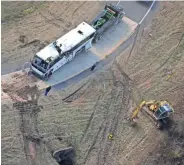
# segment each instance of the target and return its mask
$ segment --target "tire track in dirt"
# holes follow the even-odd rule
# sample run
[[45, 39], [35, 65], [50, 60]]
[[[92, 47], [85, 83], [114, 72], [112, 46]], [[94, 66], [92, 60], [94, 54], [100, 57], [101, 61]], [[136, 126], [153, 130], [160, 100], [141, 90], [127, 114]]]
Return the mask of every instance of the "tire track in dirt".
[[86, 2], [85, 0], [81, 5], [76, 8], [72, 14], [71, 21], [72, 19], [72, 25], [74, 25], [74, 23], [73, 19], [74, 15]]
[[69, 5], [65, 7], [67, 8], [65, 8], [63, 13], [60, 15], [59, 16], [59, 17], [64, 16], [65, 17], [64, 13], [65, 15], [65, 11], [67, 14], [68, 10], [72, 4], [73, 2], [72, 1], [68, 1], [67, 4]]
[[81, 144], [83, 141], [83, 139], [85, 139], [86, 134], [93, 120], [94, 116], [96, 112], [96, 109], [98, 108], [96, 108], [99, 104], [100, 99], [103, 95], [103, 92], [102, 94], [98, 96], [96, 103], [94, 107], [94, 109], [91, 115], [85, 130], [83, 135], [80, 141]]
[[[75, 96], [77, 93], [77, 100], [78, 98], [81, 97], [83, 94], [84, 96], [84, 93], [88, 90], [90, 85], [91, 85], [92, 82], [89, 83], [89, 81], [85, 83], [77, 89], [72, 93], [66, 97], [61, 100], [65, 102], [69, 103], [67, 102], [71, 102], [75, 100], [76, 100], [75, 98], [73, 99], [72, 97], [76, 97]], [[81, 92], [83, 93], [78, 96], [77, 92], [78, 92], [82, 89], [84, 88], [85, 87], [87, 88], [83, 90], [85, 91]], [[89, 84], [88, 86], [86, 85]]]
[[[130, 91], [128, 88], [130, 79], [121, 69], [120, 71], [120, 67], [116, 66], [118, 71], [122, 73], [121, 74], [123, 80], [117, 79], [116, 74], [115, 76], [115, 71], [113, 72], [111, 68], [111, 72], [113, 85], [110, 95], [111, 96], [110, 101], [106, 99], [107, 105], [105, 105], [109, 108], [105, 111], [104, 119], [101, 123], [97, 133], [89, 149], [86, 154], [84, 162], [81, 164], [87, 164], [87, 161], [93, 149], [96, 148], [98, 149], [97, 156], [97, 165], [105, 164], [107, 162], [110, 149], [113, 150], [112, 145], [113, 142], [108, 140], [108, 133], [111, 133], [115, 135], [118, 128], [119, 122], [119, 120], [123, 118], [124, 120], [126, 117], [126, 111], [122, 111], [122, 109], [126, 109], [128, 105], [130, 95]], [[104, 105], [99, 105], [99, 108], [103, 106]], [[98, 148], [94, 146], [98, 144]]]
[[[107, 156], [104, 158], [107, 158], [103, 161], [110, 163], [108, 162], [112, 162], [113, 159], [117, 152], [118, 155], [119, 153], [119, 149], [120, 145], [119, 140], [120, 136], [118, 132], [118, 128], [119, 130], [121, 126], [122, 128], [122, 125], [119, 125], [121, 121], [122, 121], [126, 120], [126, 124], [127, 122], [127, 114], [125, 110], [126, 108], [128, 111], [128, 104], [127, 100], [128, 102], [130, 98], [130, 95], [125, 92], [124, 91], [122, 101], [121, 103], [122, 105], [119, 109], [119, 111], [116, 116], [115, 123], [115, 127], [112, 132], [112, 134], [114, 134], [116, 139], [118, 140], [112, 142], [112, 147], [107, 146], [107, 149], [106, 149], [108, 152]], [[116, 164], [116, 162], [111, 163], [114, 164], [112, 163]], [[125, 111], [122, 111], [123, 110]]]
[[[107, 107], [104, 115], [105, 117], [103, 121], [101, 122], [95, 137], [94, 138], [89, 148], [85, 154], [85, 157], [83, 163], [81, 163], [81, 165], [86, 164], [87, 160], [89, 157], [94, 147], [101, 132], [103, 128], [103, 126], [106, 120], [106, 115], [105, 115], [109, 110], [113, 97], [112, 96], [114, 91], [112, 90], [114, 89], [111, 89], [110, 94], [111, 97], [110, 100], [105, 100], [106, 102], [105, 101], [103, 106], [103, 104], [98, 105], [99, 107], [96, 106], [96, 109], [99, 109], [101, 107]], [[100, 98], [103, 99], [103, 97]], [[89, 130], [89, 127], [88, 128]]]
[[[106, 118], [105, 123], [105, 125], [103, 129], [102, 135], [102, 139], [101, 139], [99, 147], [100, 147], [99, 151], [97, 155], [98, 155], [97, 160], [97, 165], [100, 165], [105, 163], [106, 161], [106, 157], [108, 154], [108, 150], [111, 145], [112, 141], [108, 141], [110, 140], [107, 138], [108, 133], [112, 133], [114, 135], [113, 133], [115, 133], [115, 130], [113, 130], [114, 122], [112, 122], [116, 120], [115, 114], [114, 116], [112, 115], [110, 115], [110, 116]], [[120, 97], [120, 91], [117, 95], [116, 100]]]
[[[37, 105], [37, 103], [30, 101], [27, 102], [17, 102], [13, 104], [13, 108], [17, 108], [15, 109], [19, 110], [20, 120], [20, 131], [21, 131], [24, 143], [24, 147], [25, 155], [28, 161], [32, 163], [33, 164], [35, 164], [34, 159], [35, 158], [31, 159], [29, 155], [34, 155], [31, 157], [35, 157], [36, 156], [35, 153], [31, 153], [30, 150], [29, 145], [31, 141], [35, 145], [40, 143], [40, 136], [37, 127], [37, 114], [40, 110], [41, 107]], [[34, 152], [36, 152], [35, 150]]]
[[44, 138], [40, 136], [39, 131], [37, 126], [38, 122], [37, 120], [38, 116], [38, 114], [41, 110], [43, 107], [39, 105], [38, 106], [39, 93], [38, 88], [34, 86], [35, 87], [29, 87], [29, 89], [27, 89], [28, 87], [23, 88], [22, 90], [18, 92], [18, 94], [21, 98], [25, 99], [26, 96], [28, 100], [23, 102], [19, 101], [13, 103], [13, 108], [17, 109], [19, 112], [19, 121], [16, 121], [20, 123], [20, 131], [22, 134], [23, 142], [23, 146], [26, 158], [29, 164], [35, 165], [40, 163], [43, 159], [42, 153], [38, 151], [41, 150], [41, 139]]
[[44, 15], [40, 12], [39, 13], [45, 20], [47, 22], [57, 27], [58, 28], [64, 28], [62, 29], [66, 30], [66, 27], [64, 26], [59, 25], [50, 19], [49, 19]]
[[[64, 20], [61, 16], [67, 11], [64, 9], [63, 8], [63, 12], [60, 16], [56, 16], [56, 14], [52, 13], [49, 9], [45, 9], [43, 12], [45, 14], [42, 14], [42, 12], [37, 12], [47, 21], [45, 22], [47, 22], [51, 24], [52, 24], [57, 27], [62, 28], [66, 31], [67, 31], [67, 29], [71, 26], [71, 22], [66, 22], [65, 19]], [[59, 21], [62, 23], [60, 24], [59, 22], [59, 24], [54, 21]], [[48, 17], [47, 15], [51, 16], [51, 19], [47, 18]], [[70, 5], [66, 8], [68, 9], [70, 6]], [[65, 25], [67, 26], [63, 26], [63, 24]]]
[[[114, 72], [112, 71], [113, 78], [114, 82], [112, 83], [116, 86], [115, 90], [117, 90], [118, 94], [116, 99], [116, 103], [114, 106], [113, 104], [111, 105], [114, 110], [116, 111], [113, 116], [112, 114], [109, 119], [107, 119], [106, 125], [104, 129], [103, 137], [100, 143], [101, 143], [100, 146], [101, 148], [98, 154], [98, 158], [97, 165], [106, 164], [111, 147], [113, 142], [111, 141], [107, 138], [107, 134], [108, 132], [114, 135], [116, 135], [116, 132], [118, 127], [119, 121], [121, 118], [125, 118], [126, 114], [124, 110], [122, 114], [123, 106], [124, 104], [126, 109], [127, 107], [127, 99], [129, 102], [129, 96], [128, 98], [130, 92], [129, 91], [125, 89], [128, 81], [124, 82], [115, 80], [117, 79]], [[123, 77], [124, 78], [129, 80], [129, 79], [126, 74], [126, 78], [125, 76], [125, 73], [121, 72], [120, 67], [116, 65], [117, 69], [119, 70]], [[113, 148], [112, 149], [113, 151]]]
[[[176, 31], [168, 36], [164, 42], [164, 44], [156, 46], [154, 49], [152, 46], [151, 52], [150, 50], [149, 54], [154, 54], [155, 56], [145, 64], [143, 65], [146, 67], [143, 67], [149, 69], [148, 73], [143, 76], [145, 77], [142, 77], [142, 73], [146, 72], [145, 71], [145, 69], [144, 70], [137, 68], [136, 72], [131, 75], [131, 77], [134, 77], [136, 75], [140, 75], [140, 78], [138, 79], [139, 83], [141, 81], [143, 82], [152, 77], [156, 75], [155, 73], [165, 65], [172, 57], [178, 49], [176, 49], [180, 46], [183, 36], [184, 38], [184, 34], [180, 36], [182, 37], [178, 39], [178, 37], [177, 36], [183, 32], [179, 31]], [[159, 65], [161, 66], [159, 66], [153, 70], [154, 67], [153, 64], [158, 63], [158, 59], [162, 58], [161, 56], [160, 58], [160, 53], [156, 53], [155, 55], [155, 50], [161, 50], [167, 46], [168, 39], [169, 40], [171, 41], [174, 40], [176, 39], [178, 40], [175, 44], [175, 46], [167, 48], [167, 50], [172, 50], [172, 52], [170, 54], [169, 52], [165, 54], [169, 54], [171, 55], [167, 56], [165, 60], [160, 64]], [[171, 49], [175, 49], [173, 50]], [[163, 51], [164, 53], [164, 50]]]
[[[107, 143], [112, 142], [108, 141], [107, 137], [108, 133], [113, 133], [111, 132], [112, 130], [113, 120], [115, 119], [115, 115], [111, 114], [110, 113], [108, 117], [108, 113], [106, 116], [105, 122], [104, 120], [105, 125], [103, 129], [102, 136], [102, 138], [99, 144], [100, 149], [99, 149], [97, 160], [97, 165], [103, 164], [105, 162], [105, 158], [104, 154], [105, 155]], [[113, 100], [117, 100], [120, 96], [121, 94], [119, 93], [122, 93], [118, 90], [117, 89], [118, 86], [116, 85], [117, 83], [114, 73], [111, 68], [111, 72], [113, 79], [114, 91], [114, 95], [116, 95], [111, 97], [116, 99]], [[116, 109], [112, 103], [110, 106], [110, 110], [112, 106], [112, 109], [115, 109], [116, 112]], [[115, 112], [114, 114], [116, 114]]]
[[67, 22], [61, 17], [58, 18], [56, 15], [48, 10], [45, 10], [55, 19], [51, 19], [53, 20], [60, 21], [62, 25], [63, 23], [67, 25], [62, 27], [66, 28], [65, 29], [65, 30], [71, 26], [71, 22]]
[[126, 81], [130, 81], [128, 80], [132, 81], [132, 80], [123, 70], [115, 58], [114, 63], [120, 72], [123, 78], [125, 77]]
[[[33, 87], [28, 89], [30, 90], [28, 91], [25, 89], [22, 90], [22, 98], [26, 98], [25, 97], [26, 94], [31, 97], [31, 100], [29, 100], [22, 102], [18, 101], [14, 103], [13, 104], [13, 108], [15, 108], [20, 111], [19, 112], [19, 119], [20, 120], [16, 121], [20, 123], [19, 129], [22, 134], [24, 152], [28, 163], [32, 165], [46, 164], [50, 164], [53, 163], [54, 159], [49, 159], [44, 155], [53, 153], [51, 148], [45, 140], [43, 136], [40, 135], [38, 128], [38, 113], [42, 110], [43, 106], [38, 105], [39, 93], [38, 88]], [[44, 153], [47, 148], [48, 153]], [[21, 96], [21, 93], [19, 93], [19, 96]]]
[[[122, 107], [124, 106], [121, 106], [116, 114], [116, 115], [113, 120], [113, 123], [111, 129], [110, 133], [111, 131], [112, 133], [116, 139], [116, 141], [110, 141], [105, 147], [104, 159], [103, 164], [112, 162], [113, 165], [113, 163], [116, 164], [116, 163], [111, 161], [113, 160], [113, 156], [115, 156], [118, 151], [118, 147], [120, 146], [116, 145], [118, 143], [118, 139], [119, 137], [117, 132], [118, 132], [119, 127], [122, 127], [119, 125], [120, 121], [125, 120], [126, 113], [125, 115], [123, 111], [122, 113], [122, 110], [126, 110]], [[124, 92], [122, 100], [122, 104], [125, 104], [125, 98], [126, 100], [125, 94], [127, 92]], [[128, 108], [129, 107], [125, 106], [126, 109], [128, 109]]]
[[177, 50], [177, 49], [180, 45], [181, 42], [184, 37], [184, 33], [183, 33], [180, 39], [179, 40], [179, 41], [175, 47], [174, 51], [173, 51], [169, 57], [157, 68], [153, 71], [157, 71], [161, 68], [170, 60], [174, 53], [175, 54]]
[[[116, 86], [119, 85], [119, 88], [123, 91], [120, 96], [119, 98], [119, 102], [120, 102], [119, 106], [115, 107], [116, 110], [117, 108], [117, 112], [115, 114], [110, 131], [112, 134], [116, 136], [116, 134], [118, 127], [119, 121], [123, 119], [123, 120], [126, 119], [126, 111], [122, 111], [123, 109], [127, 109], [128, 104], [130, 95], [130, 92], [128, 88], [129, 86], [129, 80], [131, 80], [122, 70], [119, 65], [118, 66], [116, 60], [115, 62], [115, 66], [116, 66], [118, 71], [120, 72], [122, 77], [120, 78], [124, 80], [122, 80], [114, 82], [115, 84], [116, 82]], [[105, 158], [103, 164], [107, 161], [110, 149], [111, 149], [111, 142], [109, 146], [108, 142], [105, 148], [105, 152], [104, 157]], [[112, 150], [114, 150], [113, 147]], [[113, 151], [112, 153], [114, 153]], [[117, 74], [117, 71], [116, 72]], [[115, 78], [115, 75], [114, 76]], [[117, 84], [118, 83], [120, 84]]]

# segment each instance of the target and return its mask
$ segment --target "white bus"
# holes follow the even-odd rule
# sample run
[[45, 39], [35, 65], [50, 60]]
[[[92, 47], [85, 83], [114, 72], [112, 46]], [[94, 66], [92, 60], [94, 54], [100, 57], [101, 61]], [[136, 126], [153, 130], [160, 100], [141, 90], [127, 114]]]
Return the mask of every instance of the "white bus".
[[86, 51], [92, 47], [92, 41], [94, 37], [96, 31], [93, 27], [88, 24], [84, 22], [80, 23], [77, 27], [66, 34], [60, 38], [44, 48], [36, 54], [31, 62], [31, 71], [41, 78], [47, 78], [51, 76], [53, 72], [54, 72], [62, 66], [73, 59], [77, 53], [81, 52], [82, 50], [86, 50]]

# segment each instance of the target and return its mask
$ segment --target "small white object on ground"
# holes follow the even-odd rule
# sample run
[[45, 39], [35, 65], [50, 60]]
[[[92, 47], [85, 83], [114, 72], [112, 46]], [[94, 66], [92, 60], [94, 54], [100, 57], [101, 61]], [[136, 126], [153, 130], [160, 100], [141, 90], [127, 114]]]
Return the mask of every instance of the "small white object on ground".
[[149, 36], [152, 37], [152, 34], [150, 32]]

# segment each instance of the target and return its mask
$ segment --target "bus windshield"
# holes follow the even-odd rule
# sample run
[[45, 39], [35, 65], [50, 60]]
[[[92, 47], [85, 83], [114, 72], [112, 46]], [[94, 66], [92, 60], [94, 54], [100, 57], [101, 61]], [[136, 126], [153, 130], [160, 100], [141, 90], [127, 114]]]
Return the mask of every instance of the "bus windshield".
[[32, 65], [37, 69], [43, 73], [45, 73], [47, 70], [49, 64], [40, 58], [36, 55], [35, 56], [32, 62]]

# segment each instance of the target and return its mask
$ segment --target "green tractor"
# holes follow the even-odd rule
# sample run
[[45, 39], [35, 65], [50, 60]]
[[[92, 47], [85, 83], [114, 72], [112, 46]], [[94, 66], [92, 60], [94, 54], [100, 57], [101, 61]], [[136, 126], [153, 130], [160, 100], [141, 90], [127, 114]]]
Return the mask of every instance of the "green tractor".
[[96, 33], [94, 38], [94, 42], [97, 42], [101, 37], [104, 32], [114, 25], [117, 25], [122, 19], [125, 14], [123, 9], [124, 8], [118, 5], [107, 4], [102, 12], [93, 20], [91, 24], [94, 29], [96, 29]]

